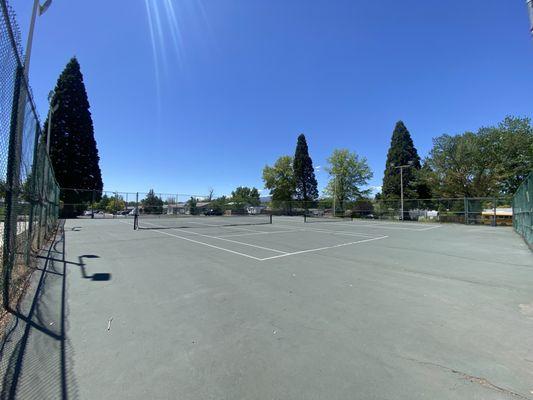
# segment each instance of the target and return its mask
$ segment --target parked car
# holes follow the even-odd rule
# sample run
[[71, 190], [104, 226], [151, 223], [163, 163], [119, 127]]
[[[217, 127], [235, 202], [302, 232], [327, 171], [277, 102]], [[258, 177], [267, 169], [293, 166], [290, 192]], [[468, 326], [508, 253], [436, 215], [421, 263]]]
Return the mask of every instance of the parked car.
[[85, 216], [91, 216], [93, 213], [93, 211], [91, 210], [85, 210], [83, 214]]
[[222, 210], [218, 209], [209, 209], [204, 212], [204, 215], [208, 216], [221, 215], [223, 214]]

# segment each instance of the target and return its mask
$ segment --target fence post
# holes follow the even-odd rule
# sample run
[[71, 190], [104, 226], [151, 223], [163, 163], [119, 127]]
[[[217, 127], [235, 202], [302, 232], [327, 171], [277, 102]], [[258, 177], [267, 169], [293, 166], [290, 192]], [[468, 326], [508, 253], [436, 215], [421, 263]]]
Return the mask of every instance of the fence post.
[[468, 200], [466, 196], [464, 196], [464, 214], [465, 224], [468, 225], [469, 221], [468, 201]]
[[5, 194], [6, 204], [6, 209], [4, 221], [3, 266], [3, 298], [4, 308], [9, 309], [9, 287], [11, 275], [11, 271], [15, 260], [15, 251], [17, 231], [17, 218], [16, 205], [18, 198], [18, 193], [19, 189], [18, 184], [20, 169], [20, 157], [22, 144], [18, 134], [19, 130], [19, 123], [22, 123], [23, 105], [21, 99], [21, 82], [23, 78], [23, 68], [19, 65], [16, 70], [11, 114], [8, 157]]
[[40, 200], [38, 196], [35, 196], [36, 183], [37, 179], [38, 161], [38, 152], [39, 130], [38, 123], [36, 126], [34, 142], [34, 150], [32, 166], [31, 175], [30, 192], [27, 196], [29, 203], [30, 201], [29, 213], [28, 238], [28, 242], [26, 252], [26, 262], [29, 266], [31, 249], [33, 243], [34, 221], [35, 206], [39, 200]]
[[495, 198], [493, 198], [493, 219], [492, 226], [497, 226], [497, 219], [496, 221], [497, 213], [496, 209], [497, 207], [497, 199]]
[[95, 191], [96, 190], [92, 189], [91, 204], [91, 219], [94, 219], [94, 209], [95, 195]]

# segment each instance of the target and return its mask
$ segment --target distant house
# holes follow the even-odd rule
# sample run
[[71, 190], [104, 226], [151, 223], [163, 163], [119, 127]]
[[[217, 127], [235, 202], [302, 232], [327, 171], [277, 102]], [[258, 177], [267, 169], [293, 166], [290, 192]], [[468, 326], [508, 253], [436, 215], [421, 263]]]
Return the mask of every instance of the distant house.
[[[189, 204], [186, 202], [178, 202], [180, 203], [171, 204], [163, 206], [165, 214], [174, 215], [182, 215], [189, 214]], [[199, 213], [203, 213], [209, 209], [210, 202], [202, 202], [198, 201], [196, 205]]]
[[173, 215], [186, 214], [187, 208], [188, 208], [185, 202], [179, 202], [178, 203], [165, 205], [164, 204], [163, 209], [165, 214]]

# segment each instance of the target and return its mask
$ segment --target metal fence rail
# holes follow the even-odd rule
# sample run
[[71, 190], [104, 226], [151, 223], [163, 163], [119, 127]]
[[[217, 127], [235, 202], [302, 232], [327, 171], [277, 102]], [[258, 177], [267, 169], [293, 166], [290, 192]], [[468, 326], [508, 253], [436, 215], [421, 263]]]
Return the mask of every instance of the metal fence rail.
[[533, 249], [533, 172], [523, 182], [517, 191], [513, 199], [513, 213], [514, 215], [513, 224], [515, 231], [521, 235], [529, 246]]
[[23, 292], [23, 287], [32, 269], [34, 259], [33, 255], [43, 244], [54, 228], [58, 219], [59, 190], [45, 144], [42, 140], [41, 126], [23, 68], [19, 30], [14, 19], [14, 14], [5, 0], [0, 0], [0, 188], [0, 210], [1, 266], [0, 283], [3, 299], [0, 311], [0, 318], [10, 308], [15, 308], [16, 304]]

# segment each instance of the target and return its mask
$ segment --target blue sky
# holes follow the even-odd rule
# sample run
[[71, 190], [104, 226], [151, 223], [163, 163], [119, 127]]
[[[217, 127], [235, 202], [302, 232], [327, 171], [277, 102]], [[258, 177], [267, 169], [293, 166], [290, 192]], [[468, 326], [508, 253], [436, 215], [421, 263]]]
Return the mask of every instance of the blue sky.
[[[211, 186], [217, 194], [226, 194], [239, 185], [262, 187], [261, 169], [282, 155], [293, 154], [298, 133], [305, 133], [315, 166], [322, 166], [317, 176], [321, 188], [327, 184], [326, 159], [334, 148], [347, 148], [367, 158], [375, 175], [368, 185], [380, 186], [394, 122], [404, 120], [422, 157], [430, 150], [432, 137], [445, 133], [454, 134], [499, 122], [508, 114], [533, 117], [533, 42], [528, 34], [528, 18], [524, 0], [403, 0], [164, 0], [80, 1], [54, 0], [52, 6], [37, 22], [31, 63], [30, 80], [42, 120], [48, 111], [46, 96], [70, 57], [77, 55], [85, 77], [106, 190], [143, 191], [153, 188], [158, 192], [203, 194]], [[32, 0], [11, 0], [25, 39]]]

